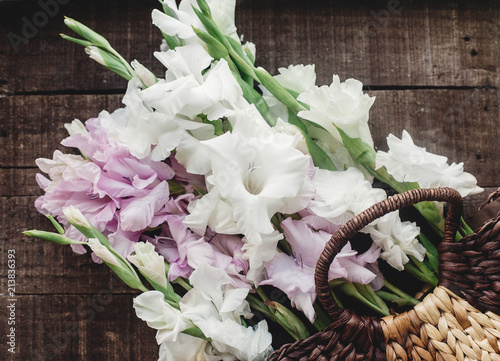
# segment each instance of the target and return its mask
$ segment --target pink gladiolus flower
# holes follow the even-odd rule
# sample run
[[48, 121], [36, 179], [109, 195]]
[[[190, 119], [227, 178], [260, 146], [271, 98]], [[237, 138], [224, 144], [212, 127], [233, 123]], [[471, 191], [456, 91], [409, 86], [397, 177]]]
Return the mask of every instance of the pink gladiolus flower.
[[[313, 304], [316, 297], [314, 281], [314, 272], [316, 263], [327, 242], [339, 227], [325, 221], [319, 217], [313, 216], [308, 216], [299, 221], [288, 218], [282, 222], [285, 238], [291, 246], [293, 254], [289, 256], [283, 253], [279, 253], [269, 262], [265, 265], [268, 277], [259, 285], [272, 285], [280, 289], [287, 294], [291, 301], [293, 306], [302, 311], [313, 323], [315, 316]], [[329, 270], [329, 280], [345, 277], [348, 281], [366, 284], [371, 283], [379, 275], [366, 267], [370, 264], [376, 262], [381, 250], [375, 244], [367, 251], [360, 255], [348, 243], [335, 258]], [[331, 233], [324, 230], [326, 227]]]
[[184, 213], [175, 215], [168, 215], [160, 235], [153, 238], [149, 238], [148, 241], [154, 244], [158, 253], [162, 255], [170, 265], [168, 276], [169, 281], [172, 281], [179, 277], [188, 278], [191, 274], [200, 264], [205, 263], [224, 270], [231, 277], [233, 286], [240, 288], [251, 288], [250, 283], [245, 276], [248, 271], [248, 261], [243, 259], [243, 253], [242, 249], [243, 243], [240, 237], [232, 235], [216, 234], [212, 232], [204, 236], [199, 236], [186, 227], [183, 221], [185, 217]]
[[[125, 256], [132, 252], [133, 244], [148, 227], [156, 227], [165, 221], [167, 214], [164, 207], [170, 198], [168, 180], [174, 177], [174, 171], [167, 163], [153, 161], [148, 158], [138, 159], [130, 154], [125, 146], [109, 140], [106, 129], [101, 126], [101, 118], [94, 118], [86, 122], [88, 133], [75, 133], [61, 142], [65, 146], [78, 148], [85, 157], [55, 151], [53, 159], [38, 159], [37, 164], [42, 171], [48, 174], [49, 179], [38, 173], [37, 178], [39, 186], [45, 191], [44, 195], [38, 198], [35, 204], [39, 212], [57, 217], [65, 226], [67, 235], [75, 239], [83, 239], [82, 235], [66, 222], [62, 212], [63, 208], [73, 206], [79, 209], [91, 224], [105, 234], [116, 249]], [[81, 253], [86, 252], [82, 246], [75, 250]], [[111, 116], [104, 112], [101, 117]]]

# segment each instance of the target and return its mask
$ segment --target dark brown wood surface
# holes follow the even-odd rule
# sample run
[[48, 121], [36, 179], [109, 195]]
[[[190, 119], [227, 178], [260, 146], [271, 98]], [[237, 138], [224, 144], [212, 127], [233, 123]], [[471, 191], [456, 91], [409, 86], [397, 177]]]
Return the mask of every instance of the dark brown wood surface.
[[[153, 331], [135, 317], [132, 307], [133, 292], [122, 286], [105, 266], [94, 264], [88, 257], [74, 254], [70, 249], [26, 237], [21, 232], [30, 228], [51, 229], [50, 224], [34, 209], [33, 202], [41, 193], [35, 182], [35, 158], [50, 156], [66, 133], [63, 124], [77, 118], [84, 120], [97, 115], [101, 109], [113, 110], [121, 106], [121, 95], [126, 87], [125, 81], [89, 60], [80, 47], [60, 39], [58, 33], [67, 32], [63, 24], [63, 14], [75, 18], [105, 35], [117, 50], [130, 60], [137, 59], [161, 76], [162, 68], [153, 58], [152, 51], [159, 46], [160, 36], [150, 21], [150, 12], [158, 3], [154, 0], [90, 1], [58, 0], [58, 7], [44, 7], [57, 1], [0, 1], [0, 268], [0, 360], [156, 360], [158, 351]], [[377, 97], [370, 119], [376, 145], [384, 150], [386, 136], [390, 133], [400, 136], [404, 128], [411, 133], [416, 143], [432, 151], [449, 157], [450, 162], [464, 162], [466, 170], [474, 174], [486, 193], [466, 200], [466, 215], [471, 215], [487, 194], [500, 186], [499, 165], [500, 111], [499, 107], [500, 59], [500, 3], [496, 1], [344, 1], [238, 0], [236, 17], [240, 34], [257, 45], [257, 63], [276, 74], [278, 67], [301, 63], [316, 63], [319, 84], [328, 84], [334, 72], [343, 80], [350, 77], [361, 80], [370, 94]], [[9, 315], [8, 276], [8, 250], [15, 250], [16, 278], [15, 299], [16, 355], [8, 352]], [[29, 31], [27, 22], [39, 24]], [[21, 44], [19, 37], [30, 38]]]

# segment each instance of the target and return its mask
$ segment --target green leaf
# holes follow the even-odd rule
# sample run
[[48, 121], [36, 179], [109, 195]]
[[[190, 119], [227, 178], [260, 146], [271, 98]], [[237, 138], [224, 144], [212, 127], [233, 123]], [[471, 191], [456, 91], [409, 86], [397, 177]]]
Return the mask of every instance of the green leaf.
[[381, 298], [389, 302], [395, 303], [398, 307], [406, 307], [415, 306], [415, 304], [413, 301], [403, 298], [391, 293], [383, 291], [376, 291], [376, 294]]
[[[125, 267], [122, 265], [118, 266], [113, 264], [108, 263], [105, 261], [102, 262], [107, 265], [122, 281], [130, 287], [134, 289], [141, 290], [139, 291], [145, 292], [149, 291], [142, 283], [134, 270], [129, 269], [129, 267]], [[118, 261], [123, 264], [122, 260]]]
[[184, 45], [183, 42], [184, 44], [183, 40], [175, 36], [171, 36], [163, 32], [161, 32], [163, 37], [165, 40], [170, 50], [171, 49], [175, 49], [176, 47]]
[[278, 302], [270, 301], [266, 305], [271, 308], [277, 311], [277, 315], [275, 312], [275, 316], [280, 317], [291, 328], [300, 339], [304, 339], [309, 337], [309, 333], [307, 329], [303, 323], [294, 313], [284, 306]]
[[217, 60], [222, 59], [228, 56], [228, 52], [225, 46], [219, 41], [214, 37], [208, 33], [200, 29], [198, 29], [193, 26], [192, 27], [195, 33], [207, 46], [208, 52], [213, 58]]
[[253, 67], [253, 63], [251, 59], [247, 56], [247, 53], [243, 51], [242, 47], [240, 42], [239, 42], [235, 39], [231, 37], [226, 35], [225, 37], [231, 48], [238, 56], [245, 60], [248, 64], [249, 65]]
[[377, 312], [384, 316], [390, 315], [387, 306], [382, 308], [375, 302], [373, 302], [362, 295], [351, 282], [346, 282], [339, 285], [338, 287], [343, 293], [356, 299]]
[[59, 234], [64, 235], [65, 232], [63, 228], [52, 216], [48, 215], [45, 216], [51, 221], [51, 222], [59, 233]]
[[160, 0], [158, 1], [162, 4], [162, 8], [165, 14], [175, 19], [177, 19], [177, 18], [174, 12], [167, 4], [167, 3], [162, 0]]
[[433, 271], [437, 272], [439, 264], [438, 254], [438, 250], [437, 249], [431, 241], [422, 233], [418, 236], [420, 242], [426, 249], [426, 254]]
[[95, 45], [107, 49], [111, 49], [110, 45], [106, 38], [96, 32], [83, 24], [75, 20], [65, 16], [64, 24], [77, 34], [91, 42]]
[[269, 111], [269, 107], [267, 103], [263, 98], [261, 94], [260, 94], [251, 86], [240, 77], [239, 74], [233, 74], [236, 79], [242, 90], [244, 98], [250, 103], [254, 104], [268, 124], [273, 128], [276, 124], [276, 119], [271, 115]]
[[310, 154], [312, 159], [315, 166], [321, 169], [325, 169], [333, 171], [336, 171], [337, 169], [331, 159], [321, 147], [308, 135], [307, 128], [304, 123], [302, 119], [297, 116], [294, 112], [289, 109], [289, 123], [295, 125], [299, 130], [302, 134], [305, 140]]
[[128, 63], [126, 63], [121, 59], [111, 54], [108, 51], [92, 46], [85, 48], [87, 54], [94, 60], [108, 69], [116, 73], [121, 76], [127, 80], [130, 80], [135, 76], [130, 72]]
[[421, 270], [414, 265], [409, 262], [404, 265], [404, 270], [413, 276], [417, 279], [423, 282], [435, 287], [437, 285], [439, 281], [437, 277], [434, 274], [426, 272], [422, 272]]
[[169, 180], [167, 180], [169, 187], [169, 192], [171, 196], [180, 195], [185, 193], [185, 188], [177, 182], [171, 179]]
[[253, 54], [248, 47], [245, 47], [244, 50], [244, 52], [247, 58], [248, 58], [252, 65], [254, 65], [255, 61], [254, 55]]
[[390, 313], [388, 308], [384, 301], [375, 293], [370, 285], [355, 283], [354, 284], [354, 285], [361, 295], [365, 298], [378, 306], [384, 313], [384, 314], [388, 314]]
[[209, 7], [208, 3], [204, 0], [196, 0], [198, 5], [199, 6], [201, 11], [205, 14], [211, 17], [212, 16], [210, 7]]
[[302, 105], [272, 76], [264, 69], [261, 67], [257, 67], [254, 71], [260, 83], [281, 102], [290, 109], [297, 113], [304, 110], [308, 109]]
[[198, 327], [194, 326], [183, 331], [182, 332], [182, 333], [195, 337], [200, 338], [206, 341], [211, 342], [211, 339], [206, 337], [203, 333]]
[[60, 34], [60, 36], [64, 39], [75, 43], [87, 47], [85, 46], [90, 46], [95, 45], [95, 44], [89, 41], [75, 38], [68, 36], [64, 34]]
[[367, 168], [368, 171], [373, 174], [375, 173], [375, 158], [376, 154], [373, 147], [365, 143], [359, 138], [352, 138], [347, 135], [340, 127], [336, 127], [339, 132], [344, 146], [346, 147], [353, 158], [355, 160]]
[[62, 245], [77, 244], [81, 244], [83, 245], [87, 243], [85, 242], [84, 242], [73, 240], [61, 234], [52, 232], [48, 232], [36, 230], [31, 230], [23, 232], [26, 236], [35, 237], [45, 240], [58, 244]]
[[195, 7], [193, 6], [191, 7], [209, 34], [217, 39], [229, 50], [231, 47], [227, 40], [225, 36], [220, 30], [217, 25], [214, 21], [209, 14], [204, 13]]
[[315, 328], [319, 331], [321, 331], [327, 327], [331, 324], [331, 320], [329, 316], [326, 312], [321, 305], [319, 305], [317, 301], [313, 305], [316, 314], [316, 318], [313, 324]]

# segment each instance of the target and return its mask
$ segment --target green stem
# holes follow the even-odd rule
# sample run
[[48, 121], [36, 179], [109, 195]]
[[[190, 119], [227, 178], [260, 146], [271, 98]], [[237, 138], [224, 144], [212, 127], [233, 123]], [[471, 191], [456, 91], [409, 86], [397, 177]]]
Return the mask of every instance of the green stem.
[[464, 233], [465, 236], [469, 235], [474, 233], [474, 232], [465, 221], [463, 218], [464, 217], [461, 217], [460, 222], [460, 227], [463, 229]]
[[376, 312], [383, 316], [388, 316], [389, 314], [388, 309], [383, 309], [377, 304], [372, 302], [362, 295], [351, 282], [344, 282], [338, 286], [343, 293], [356, 299], [362, 303]]
[[260, 312], [266, 316], [271, 320], [278, 324], [292, 337], [296, 340], [300, 339], [296, 333], [287, 323], [282, 317], [278, 317], [277, 312], [273, 309], [268, 307], [265, 303], [269, 300], [265, 294], [261, 289], [257, 288], [257, 294], [261, 297], [262, 301], [252, 295], [247, 295], [247, 300], [252, 308], [256, 311]]
[[418, 237], [420, 241], [420, 242], [426, 249], [426, 255], [429, 261], [430, 267], [431, 265], [431, 270], [432, 272], [437, 274], [438, 270], [439, 262], [438, 252], [437, 249], [431, 241], [422, 233], [420, 233]]
[[435, 287], [438, 283], [438, 279], [435, 275], [427, 273], [424, 273], [412, 264], [412, 262], [409, 262], [404, 265], [406, 271], [417, 279], [423, 282], [431, 285]]
[[331, 324], [331, 320], [329, 316], [323, 308], [317, 301], [313, 305], [315, 312], [316, 316], [315, 320], [313, 324], [317, 331], [321, 331], [327, 327]]
[[429, 278], [434, 279], [437, 281], [438, 279], [437, 275], [438, 271], [439, 270], [434, 271], [430, 270], [427, 266], [427, 264], [431, 264], [425, 261], [421, 262], [418, 260], [413, 256], [409, 256], [410, 261], [424, 274], [428, 276]]
[[384, 282], [384, 287], [386, 288], [398, 296], [409, 301], [413, 304], [416, 305], [420, 303], [420, 301], [409, 295], [403, 291], [386, 280]]
[[179, 285], [187, 291], [191, 290], [193, 287], [189, 284], [182, 278], [178, 277], [180, 278], [175, 279], [173, 282]]

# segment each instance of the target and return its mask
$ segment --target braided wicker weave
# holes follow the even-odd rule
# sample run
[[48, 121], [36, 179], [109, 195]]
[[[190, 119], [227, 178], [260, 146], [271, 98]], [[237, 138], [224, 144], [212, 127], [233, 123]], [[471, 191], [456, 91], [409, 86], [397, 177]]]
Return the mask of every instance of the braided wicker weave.
[[[334, 321], [329, 327], [307, 339], [283, 346], [268, 357], [268, 361], [285, 360], [313, 361], [412, 360], [442, 360], [448, 361], [463, 360], [500, 361], [500, 243], [500, 213], [473, 234], [456, 243], [454, 239], [462, 209], [462, 200], [458, 192], [448, 188], [419, 189], [400, 194], [374, 205], [345, 224], [328, 242], [316, 266], [316, 287], [318, 298]], [[390, 316], [380, 319], [374, 317], [360, 316], [350, 310], [340, 308], [334, 300], [328, 285], [328, 270], [335, 256], [356, 233], [374, 220], [388, 213], [422, 201], [446, 201], [451, 204], [446, 217], [444, 236], [439, 248], [440, 270], [440, 285], [412, 310], [396, 316]]]

